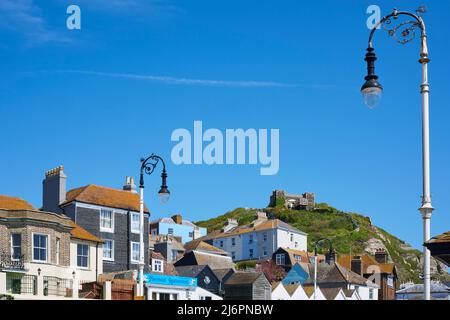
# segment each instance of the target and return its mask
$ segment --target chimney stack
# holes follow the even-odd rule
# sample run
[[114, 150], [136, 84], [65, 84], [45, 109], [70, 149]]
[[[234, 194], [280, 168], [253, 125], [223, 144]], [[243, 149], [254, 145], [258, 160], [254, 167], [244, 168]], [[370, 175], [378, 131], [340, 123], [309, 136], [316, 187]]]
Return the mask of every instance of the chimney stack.
[[182, 224], [182, 222], [183, 220], [181, 215], [179, 214], [175, 214], [177, 215], [173, 215], [172, 218], [176, 224]]
[[222, 232], [227, 232], [234, 228], [238, 226], [238, 221], [235, 219], [228, 218], [226, 223], [224, 227], [222, 228]]
[[335, 263], [337, 259], [337, 254], [335, 250], [334, 249], [330, 249], [325, 255], [325, 259], [327, 264], [331, 264], [330, 265]]
[[125, 183], [123, 187], [123, 190], [132, 192], [133, 193], [137, 193], [136, 189], [136, 185], [134, 179], [134, 177], [127, 176], [125, 179]]
[[259, 225], [259, 224], [267, 221], [268, 220], [267, 215], [266, 213], [262, 211], [258, 211], [256, 214], [256, 219], [253, 223], [254, 226]]
[[388, 263], [388, 255], [386, 251], [387, 250], [381, 249], [377, 249], [375, 253], [375, 258], [376, 262], [381, 263]]
[[45, 172], [45, 178], [43, 181], [43, 203], [42, 210], [57, 213], [62, 213], [62, 209], [58, 206], [66, 200], [66, 181], [67, 177], [64, 173], [64, 168], [62, 165], [58, 167]]
[[354, 256], [351, 261], [351, 271], [362, 276], [363, 275], [362, 260], [360, 256]]

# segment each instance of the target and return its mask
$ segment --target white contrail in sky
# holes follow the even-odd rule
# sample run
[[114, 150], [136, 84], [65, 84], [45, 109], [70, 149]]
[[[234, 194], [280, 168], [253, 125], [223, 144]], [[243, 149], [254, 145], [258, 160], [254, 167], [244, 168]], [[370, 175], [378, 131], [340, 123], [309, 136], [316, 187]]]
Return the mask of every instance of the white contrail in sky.
[[180, 85], [203, 86], [227, 87], [248, 88], [265, 88], [298, 87], [321, 88], [330, 88], [335, 86], [333, 85], [308, 85], [292, 84], [269, 81], [251, 81], [253, 80], [243, 81], [215, 80], [209, 79], [197, 79], [173, 77], [167, 76], [145, 75], [126, 73], [118, 73], [94, 71], [72, 70], [54, 71], [57, 73], [71, 73], [75, 74], [99, 76], [117, 78], [148, 81], [168, 84], [171, 85]]

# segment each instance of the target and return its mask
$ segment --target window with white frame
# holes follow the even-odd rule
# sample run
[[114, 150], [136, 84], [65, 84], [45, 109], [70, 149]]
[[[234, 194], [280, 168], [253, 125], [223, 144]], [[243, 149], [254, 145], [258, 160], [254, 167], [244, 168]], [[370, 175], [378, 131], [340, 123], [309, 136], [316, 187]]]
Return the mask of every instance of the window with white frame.
[[163, 261], [158, 259], [153, 259], [152, 262], [152, 271], [157, 272], [163, 273], [164, 271], [163, 265]]
[[100, 231], [105, 232], [114, 232], [114, 220], [113, 211], [108, 209], [100, 209]]
[[253, 236], [251, 233], [249, 236], [249, 244], [252, 244], [253, 242]]
[[60, 238], [56, 238], [56, 264], [59, 265], [60, 263]]
[[21, 234], [19, 233], [15, 233], [11, 234], [11, 259], [16, 261], [19, 260], [22, 254], [21, 246], [22, 238]]
[[294, 240], [294, 234], [291, 233], [290, 236], [290, 241], [293, 242]]
[[263, 241], [267, 241], [268, 235], [267, 237], [267, 233], [264, 233], [263, 236]]
[[168, 228], [168, 233], [169, 235], [173, 235], [174, 231], [173, 228]]
[[369, 290], [369, 300], [373, 300], [374, 298], [374, 290], [375, 289], [371, 288]]
[[254, 253], [254, 249], [249, 249], [249, 258], [253, 258]]
[[131, 262], [135, 263], [139, 263], [140, 257], [140, 243], [138, 242], [131, 242], [131, 246], [130, 244], [131, 250]]
[[285, 263], [285, 255], [283, 254], [276, 254], [276, 264], [279, 265], [284, 265]]
[[103, 260], [113, 261], [114, 259], [114, 241], [105, 239], [104, 241], [103, 248]]
[[140, 233], [140, 214], [138, 213], [131, 213], [130, 220], [131, 218], [131, 232], [134, 233]]
[[235, 252], [233, 251], [231, 252], [232, 260], [235, 260], [236, 258]]
[[267, 248], [265, 247], [263, 247], [263, 256], [267, 256], [268, 255]]
[[48, 235], [44, 234], [39, 234], [35, 233], [37, 234], [33, 234], [33, 261], [38, 262], [47, 262], [48, 260]]
[[233, 237], [231, 240], [232, 247], [233, 246], [237, 245], [236, 244], [236, 239]]
[[89, 245], [85, 244], [77, 244], [77, 267], [82, 268], [88, 268], [89, 266]]

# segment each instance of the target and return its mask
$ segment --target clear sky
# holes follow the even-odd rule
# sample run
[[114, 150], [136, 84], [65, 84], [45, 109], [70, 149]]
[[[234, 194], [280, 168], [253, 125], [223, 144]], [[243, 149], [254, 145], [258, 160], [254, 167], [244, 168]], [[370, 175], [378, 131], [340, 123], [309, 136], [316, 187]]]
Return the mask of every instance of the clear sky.
[[[195, 1], [149, 0], [1, 0], [0, 5], [0, 117], [1, 123], [0, 194], [19, 196], [40, 207], [44, 170], [64, 164], [69, 188], [92, 184], [121, 188], [126, 174], [137, 177], [140, 157], [155, 152], [166, 158], [172, 199], [166, 206], [159, 205], [156, 195], [160, 182], [159, 176], [147, 176], [146, 200], [155, 217], [180, 213], [190, 220], [206, 219], [238, 207], [265, 207], [273, 189], [286, 189], [289, 193], [315, 192], [319, 202], [327, 202], [340, 209], [358, 212], [371, 217], [373, 222], [417, 247], [421, 246], [422, 230], [418, 209], [421, 199], [421, 135], [419, 41], [401, 47], [382, 30], [376, 33], [375, 46], [379, 57], [377, 72], [385, 89], [381, 106], [371, 111], [363, 105], [359, 90], [366, 72], [364, 58], [368, 34], [366, 9], [369, 4], [379, 4], [386, 15], [396, 5], [399, 9], [414, 10], [424, 1], [307, 1], [199, 0]], [[450, 86], [448, 55], [450, 51], [450, 2], [427, 1], [428, 11], [424, 16], [429, 32], [431, 99], [431, 187], [435, 211], [432, 221], [432, 235], [450, 230], [450, 139], [448, 97]], [[204, 128], [280, 128], [280, 170], [276, 176], [260, 176], [258, 166], [175, 166], [170, 160], [172, 130], [179, 128], [193, 129], [193, 120], [202, 120]], [[74, 3], [81, 7], [82, 30], [69, 31], [66, 27], [66, 7]], [[254, 81], [249, 87], [245, 81]]]

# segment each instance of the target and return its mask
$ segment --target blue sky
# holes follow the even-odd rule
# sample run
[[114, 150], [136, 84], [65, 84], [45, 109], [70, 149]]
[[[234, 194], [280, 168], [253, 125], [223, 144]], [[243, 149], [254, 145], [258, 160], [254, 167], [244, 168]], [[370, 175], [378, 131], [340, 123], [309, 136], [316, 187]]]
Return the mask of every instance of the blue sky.
[[[378, 55], [377, 72], [385, 89], [381, 106], [371, 111], [363, 105], [359, 91], [365, 72], [364, 57], [368, 34], [366, 9], [369, 4], [379, 4], [386, 15], [394, 7], [412, 11], [424, 2], [414, 1], [335, 1], [223, 1], [77, 0], [3, 0], [0, 4], [0, 65], [1, 173], [0, 194], [19, 196], [41, 206], [43, 171], [61, 164], [65, 166], [69, 189], [91, 183], [120, 188], [126, 175], [137, 175], [140, 157], [155, 152], [167, 159], [172, 198], [167, 205], [161, 206], [155, 199], [160, 177], [147, 175], [146, 200], [155, 217], [180, 213], [192, 220], [206, 219], [238, 207], [265, 207], [272, 190], [278, 188], [294, 193], [315, 192], [318, 200], [344, 210], [358, 212], [371, 217], [373, 222], [417, 247], [421, 246], [422, 228], [418, 209], [421, 199], [421, 135], [419, 41], [403, 46], [397, 44], [382, 31], [376, 32], [375, 47]], [[204, 128], [280, 128], [280, 172], [274, 176], [260, 176], [258, 166], [175, 166], [170, 162], [171, 132], [179, 127], [193, 130], [193, 120], [202, 120]], [[431, 98], [431, 187], [435, 211], [432, 221], [432, 235], [449, 230], [450, 152], [449, 110], [446, 105], [450, 82], [448, 59], [450, 31], [450, 2], [427, 1], [428, 11], [425, 15], [429, 33]], [[82, 30], [69, 31], [66, 27], [66, 7], [74, 2], [82, 8]], [[244, 81], [269, 82], [277, 85], [242, 85]], [[164, 81], [149, 77], [171, 77]]]

